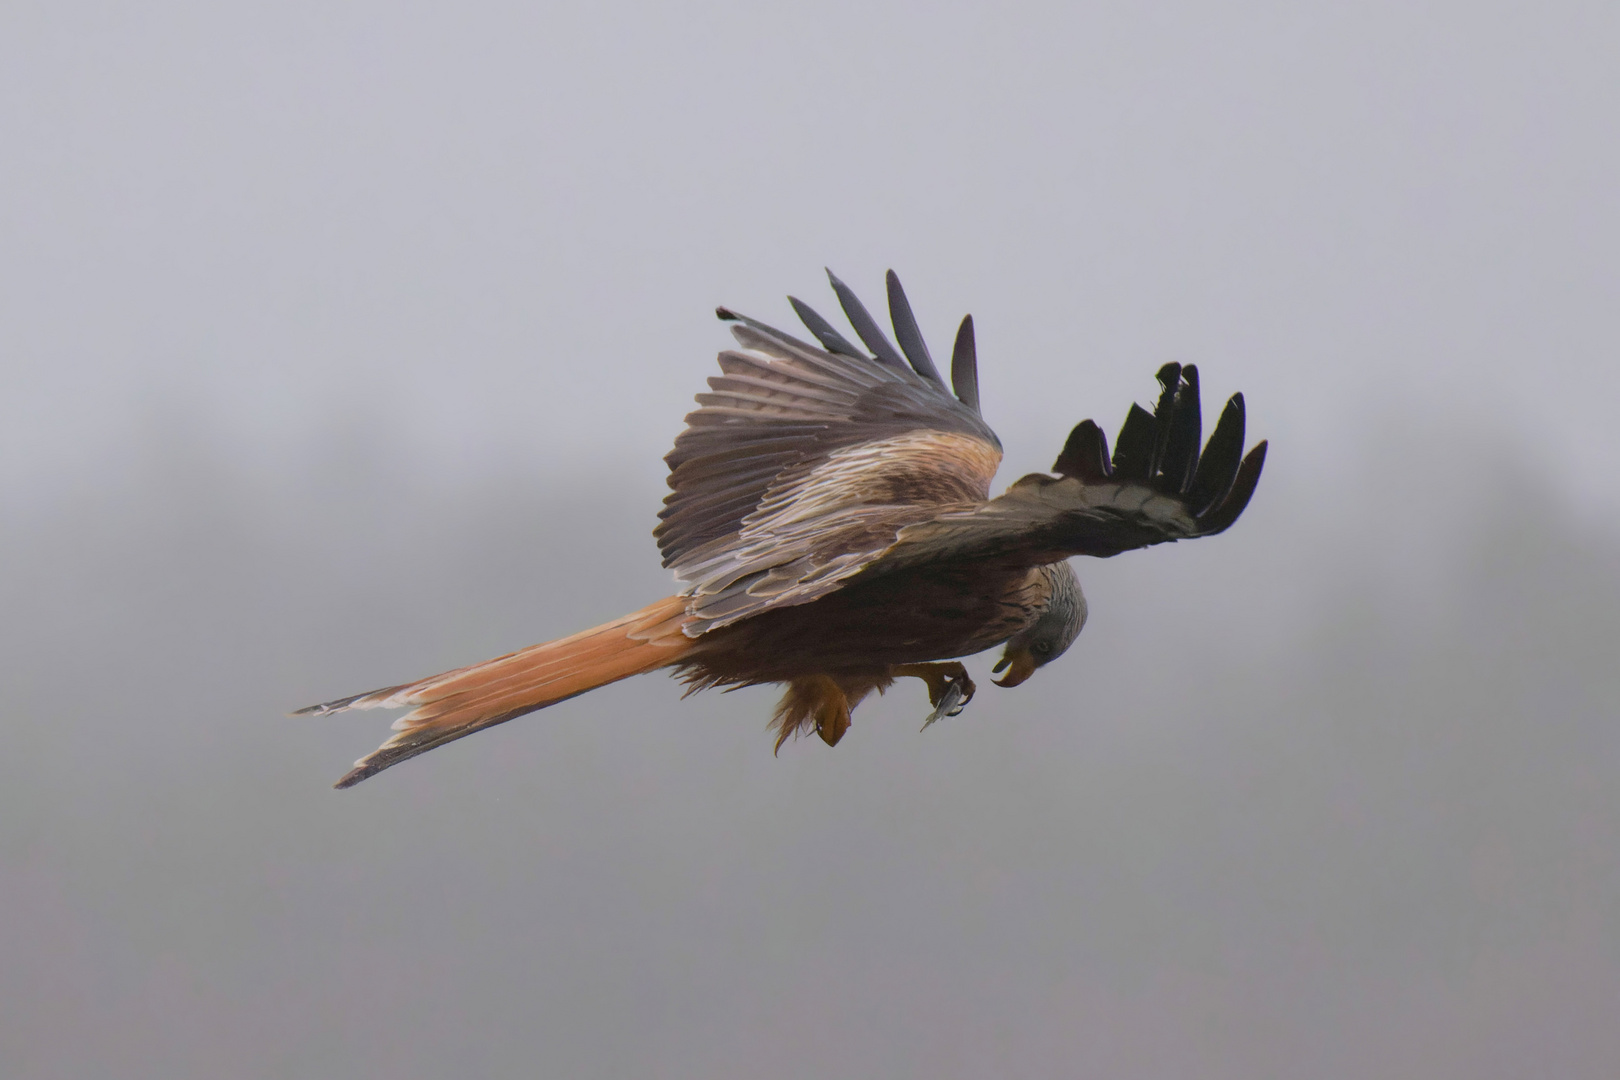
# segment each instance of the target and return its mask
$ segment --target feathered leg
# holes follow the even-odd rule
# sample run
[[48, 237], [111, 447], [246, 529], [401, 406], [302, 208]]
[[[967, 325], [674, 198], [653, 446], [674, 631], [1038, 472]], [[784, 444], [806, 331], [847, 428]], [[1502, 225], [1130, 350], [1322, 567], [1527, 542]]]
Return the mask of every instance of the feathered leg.
[[798, 678], [788, 683], [788, 689], [776, 708], [770, 727], [777, 733], [776, 752], [791, 737], [812, 729], [830, 746], [836, 745], [851, 725], [851, 715], [855, 707], [874, 690], [882, 692], [893, 680], [881, 677], [837, 677], [822, 674]]

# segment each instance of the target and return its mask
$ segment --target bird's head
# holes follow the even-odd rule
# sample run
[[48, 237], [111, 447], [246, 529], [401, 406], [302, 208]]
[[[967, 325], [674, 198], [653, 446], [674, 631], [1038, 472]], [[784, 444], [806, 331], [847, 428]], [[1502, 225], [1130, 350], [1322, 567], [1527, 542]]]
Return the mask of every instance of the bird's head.
[[1067, 561], [1039, 567], [1038, 573], [1045, 579], [1045, 609], [1030, 626], [1008, 640], [1002, 656], [993, 669], [996, 673], [1008, 668], [1006, 676], [995, 683], [1000, 687], [1014, 687], [1025, 681], [1038, 669], [1064, 653], [1081, 632], [1087, 617], [1087, 604], [1077, 579]]

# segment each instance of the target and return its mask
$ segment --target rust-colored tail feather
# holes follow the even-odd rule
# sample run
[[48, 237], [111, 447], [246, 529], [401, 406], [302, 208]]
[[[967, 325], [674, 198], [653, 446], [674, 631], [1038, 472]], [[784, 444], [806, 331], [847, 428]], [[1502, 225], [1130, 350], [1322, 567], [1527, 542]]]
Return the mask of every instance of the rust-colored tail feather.
[[415, 707], [392, 724], [396, 734], [336, 783], [336, 788], [347, 788], [393, 765], [451, 741], [618, 680], [674, 663], [695, 643], [681, 631], [687, 609], [682, 597], [668, 597], [636, 612], [563, 639], [531, 646], [516, 652], [400, 686], [391, 687], [298, 710], [294, 715], [324, 715], [349, 709]]

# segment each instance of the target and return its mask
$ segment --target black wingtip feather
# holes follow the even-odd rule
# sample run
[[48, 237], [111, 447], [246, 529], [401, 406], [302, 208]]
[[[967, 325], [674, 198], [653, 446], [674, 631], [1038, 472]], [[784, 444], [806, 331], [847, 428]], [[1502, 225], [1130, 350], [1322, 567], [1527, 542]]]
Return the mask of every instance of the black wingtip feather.
[[1237, 393], [1229, 399], [1202, 453], [1187, 496], [1187, 503], [1195, 516], [1202, 516], [1222, 501], [1229, 492], [1241, 466], [1245, 433], [1245, 405], [1242, 393]]
[[960, 326], [954, 343], [951, 367], [952, 387], [959, 400], [977, 413], [981, 412], [977, 373], [975, 335], [972, 314], [965, 316]]
[[1104, 432], [1093, 420], [1087, 419], [1078, 424], [1072, 431], [1052, 471], [1060, 475], [1076, 477], [1084, 483], [1097, 483], [1107, 480], [1110, 475], [1107, 441]]
[[1245, 510], [1255, 490], [1262, 472], [1268, 445], [1267, 441], [1261, 441], [1243, 459], [1230, 489], [1218, 507], [1199, 518], [1199, 536], [1215, 535], [1230, 527]]
[[797, 298], [790, 295], [788, 299], [796, 314], [827, 351], [863, 360], [872, 359], [845, 339], [831, 324], [808, 305]]
[[1152, 475], [1156, 437], [1154, 417], [1139, 405], [1133, 403], [1119, 433], [1112, 460], [1114, 474], [1117, 479], [1147, 482]]
[[1153, 411], [1154, 429], [1154, 440], [1149, 478], [1157, 476], [1164, 461], [1169, 442], [1178, 388], [1181, 365], [1173, 362], [1162, 366], [1156, 374], [1161, 390]]
[[[1133, 404], [1121, 429], [1112, 460], [1112, 479], [1118, 482], [1146, 482], [1163, 493], [1179, 496], [1197, 523], [1197, 535], [1213, 535], [1225, 530], [1242, 514], [1257, 485], [1268, 445], [1263, 441], [1244, 456], [1245, 404], [1242, 393], [1230, 397], [1209, 439], [1200, 452], [1201, 414], [1199, 375], [1196, 366], [1169, 363], [1156, 373], [1162, 389], [1153, 413]], [[1088, 420], [1073, 430], [1053, 470], [1092, 482], [1107, 459], [1105, 442], [1097, 449], [1102, 432]]]
[[1193, 479], [1198, 460], [1201, 435], [1201, 410], [1197, 368], [1191, 364], [1179, 369], [1179, 381], [1175, 394], [1172, 412], [1166, 425], [1167, 433], [1160, 469], [1163, 490], [1180, 495], [1187, 491]]
[[944, 382], [932, 360], [898, 276], [891, 268], [886, 274], [886, 287], [892, 326], [901, 349], [917, 373], [943, 387]]
[[882, 332], [879, 326], [855, 294], [828, 268], [827, 273], [830, 282], [849, 321], [862, 341], [880, 361], [903, 368], [908, 366], [905, 360]]

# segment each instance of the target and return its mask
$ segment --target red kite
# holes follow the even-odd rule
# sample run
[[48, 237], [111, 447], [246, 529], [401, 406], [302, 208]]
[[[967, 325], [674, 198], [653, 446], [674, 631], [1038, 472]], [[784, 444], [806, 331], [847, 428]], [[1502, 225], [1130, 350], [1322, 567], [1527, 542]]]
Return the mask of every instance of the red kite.
[[601, 626], [454, 671], [300, 710], [319, 715], [351, 709], [412, 707], [393, 724], [396, 734], [336, 783], [342, 789], [435, 747], [626, 677], [669, 667], [692, 688], [783, 683], [787, 688], [772, 721], [778, 751], [788, 737], [813, 730], [830, 746], [844, 736], [857, 703], [905, 675], [923, 679], [935, 708], [923, 725], [961, 710], [975, 690], [959, 658], [1004, 643], [998, 686], [1016, 686], [1068, 648], [1084, 625], [1088, 609], [1067, 557], [1096, 556], [1222, 532], [1244, 511], [1262, 472], [1266, 442], [1243, 454], [1245, 416], [1242, 395], [1231, 397], [1202, 451], [1198, 370], [1166, 363], [1156, 374], [1162, 389], [1153, 413], [1133, 404], [1110, 456], [1104, 432], [1089, 418], [1073, 429], [1050, 474], [1030, 474], [992, 500], [988, 490], [1001, 458], [1000, 441], [980, 416], [973, 320], [965, 317], [955, 340], [949, 389], [931, 358], [898, 280], [891, 270], [886, 285], [897, 350], [853, 292], [828, 273], [841, 306], [868, 352], [856, 347], [806, 304], [788, 297], [820, 348], [721, 307], [739, 347], [719, 354], [720, 369], [667, 456], [669, 494], [654, 533], [665, 563], [683, 585], [680, 592]]

